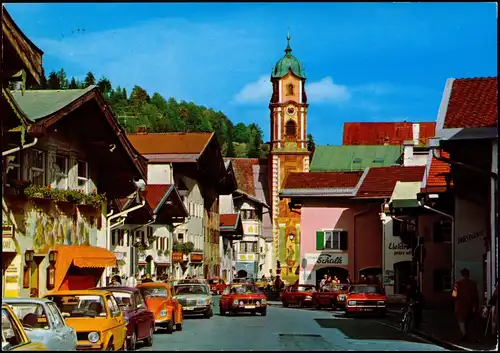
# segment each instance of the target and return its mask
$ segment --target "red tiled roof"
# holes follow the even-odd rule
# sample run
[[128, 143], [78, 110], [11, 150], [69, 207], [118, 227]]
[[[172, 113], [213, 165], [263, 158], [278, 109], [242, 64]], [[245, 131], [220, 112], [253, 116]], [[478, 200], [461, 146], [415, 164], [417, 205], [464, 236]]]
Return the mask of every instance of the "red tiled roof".
[[435, 122], [344, 122], [343, 145], [382, 145], [387, 142], [390, 145], [402, 145], [407, 140], [413, 140], [413, 124], [420, 123], [419, 134], [419, 139], [422, 144], [428, 144], [428, 139], [435, 136]]
[[236, 214], [220, 214], [220, 227], [225, 227], [223, 226], [230, 227], [236, 227], [236, 225], [238, 214], [234, 213]]
[[497, 126], [498, 120], [498, 94], [497, 77], [487, 77], [483, 78], [476, 78], [454, 79], [444, 123], [444, 128], [469, 128], [492, 127]]
[[225, 160], [229, 160], [231, 161], [237, 183], [237, 189], [242, 191], [249, 195], [256, 196], [255, 189], [253, 166], [259, 164], [259, 158], [225, 158]]
[[283, 189], [303, 189], [326, 188], [351, 188], [356, 186], [363, 172], [361, 171], [354, 172], [297, 172], [288, 174], [288, 175], [283, 185]]
[[152, 184], [154, 185], [146, 185], [144, 192], [143, 190], [143, 195], [152, 210], [155, 210], [156, 208], [171, 186], [170, 184], [164, 185], [158, 185]]
[[[450, 173], [450, 165], [437, 159], [433, 157], [431, 161], [431, 164], [429, 169], [429, 173], [426, 180], [426, 187], [446, 187], [446, 183], [445, 176], [446, 173]], [[444, 151], [441, 151], [440, 154], [443, 157], [448, 158], [450, 157], [448, 153]]]
[[181, 132], [173, 132], [171, 133], [139, 133], [127, 134], [128, 138], [136, 150], [143, 155], [152, 154], [201, 154], [214, 134], [210, 132], [191, 132], [187, 133]]
[[376, 197], [385, 198], [391, 197], [397, 181], [406, 182], [413, 182], [422, 181], [425, 170], [425, 166], [396, 167], [388, 167], [370, 168], [357, 193], [356, 197], [360, 198], [363, 197]]

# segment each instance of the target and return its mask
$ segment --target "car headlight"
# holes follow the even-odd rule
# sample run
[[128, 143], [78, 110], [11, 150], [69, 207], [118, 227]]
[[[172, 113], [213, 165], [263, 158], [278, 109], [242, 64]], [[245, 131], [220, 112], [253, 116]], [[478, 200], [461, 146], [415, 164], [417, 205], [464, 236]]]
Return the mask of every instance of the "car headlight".
[[377, 305], [384, 305], [385, 303], [385, 301], [379, 301], [378, 300]]
[[163, 317], [167, 316], [167, 310], [164, 309], [160, 311], [160, 316]]
[[306, 296], [305, 299], [307, 300], [311, 300], [312, 298], [312, 296]]
[[349, 300], [348, 305], [356, 305], [356, 301], [350, 301]]
[[345, 296], [343, 295], [339, 295], [338, 298], [338, 300], [344, 301], [345, 300]]
[[267, 300], [266, 299], [262, 299], [261, 302], [262, 305], [266, 305], [267, 304]]
[[260, 301], [256, 301], [256, 306], [260, 306], [261, 302], [260, 304]]
[[90, 332], [88, 335], [88, 339], [91, 343], [95, 343], [99, 341], [100, 337], [99, 333], [97, 332]]
[[210, 305], [211, 303], [211, 299], [206, 299], [205, 301], [205, 305]]
[[239, 301], [238, 300], [234, 300], [233, 303], [233, 305], [238, 305], [239, 303]]

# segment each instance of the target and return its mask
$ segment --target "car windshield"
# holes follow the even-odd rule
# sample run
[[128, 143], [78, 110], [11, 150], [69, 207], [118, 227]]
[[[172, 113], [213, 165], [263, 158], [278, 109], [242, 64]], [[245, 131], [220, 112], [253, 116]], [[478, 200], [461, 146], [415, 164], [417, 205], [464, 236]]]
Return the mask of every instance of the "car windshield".
[[96, 295], [53, 295], [46, 297], [55, 303], [64, 317], [78, 318], [83, 317], [106, 317], [107, 315], [102, 296]]
[[315, 291], [315, 287], [313, 286], [298, 286], [297, 291], [300, 292]]
[[168, 291], [166, 287], [160, 286], [155, 287], [153, 286], [149, 286], [145, 287], [139, 287], [140, 290], [142, 294], [145, 298], [164, 297], [168, 297]]
[[21, 320], [23, 327], [32, 329], [34, 328], [49, 329], [49, 322], [48, 324], [46, 313], [42, 305], [37, 303], [8, 303], [17, 317]]
[[381, 288], [377, 286], [352, 286], [350, 290], [350, 293], [355, 294], [365, 294], [363, 293], [372, 294], [378, 294], [383, 295], [383, 292]]
[[116, 291], [112, 291], [113, 295], [115, 298], [118, 305], [122, 308], [129, 309], [127, 308], [132, 308], [132, 293], [130, 292]]
[[230, 290], [230, 293], [233, 294], [251, 294], [260, 293], [259, 289], [255, 286], [249, 285], [245, 285], [241, 286], [232, 286]]
[[175, 287], [176, 294], [179, 295], [188, 295], [192, 294], [199, 295], [207, 295], [208, 293], [206, 286], [202, 285], [179, 285]]

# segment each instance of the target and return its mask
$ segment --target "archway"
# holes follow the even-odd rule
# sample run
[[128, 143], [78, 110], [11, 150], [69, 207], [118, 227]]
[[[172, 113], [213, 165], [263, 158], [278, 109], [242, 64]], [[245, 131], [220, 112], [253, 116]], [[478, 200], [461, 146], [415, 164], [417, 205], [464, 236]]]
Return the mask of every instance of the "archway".
[[366, 268], [359, 270], [359, 279], [363, 278], [362, 277], [363, 275], [367, 279], [369, 283], [377, 282], [377, 280], [380, 285], [382, 282], [382, 269], [379, 267], [368, 267], [370, 268]]
[[316, 285], [319, 285], [325, 274], [330, 276], [333, 280], [334, 276], [338, 278], [339, 279], [341, 283], [346, 283], [349, 272], [347, 269], [340, 267], [333, 266], [331, 267], [325, 267], [316, 269], [315, 274], [316, 272]]
[[239, 270], [237, 273], [238, 278], [247, 278], [248, 274], [246, 270]]
[[150, 255], [149, 254], [146, 258], [146, 273], [150, 275], [152, 275], [152, 269], [153, 257]]
[[394, 294], [406, 294], [406, 287], [411, 277], [412, 273], [412, 261], [402, 261], [394, 264]]

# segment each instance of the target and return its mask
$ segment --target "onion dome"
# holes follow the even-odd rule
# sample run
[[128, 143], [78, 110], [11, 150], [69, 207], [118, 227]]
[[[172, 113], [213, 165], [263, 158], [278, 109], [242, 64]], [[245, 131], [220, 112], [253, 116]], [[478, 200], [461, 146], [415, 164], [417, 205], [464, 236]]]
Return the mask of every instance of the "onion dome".
[[288, 34], [287, 39], [287, 46], [285, 50], [285, 54], [276, 64], [273, 69], [272, 74], [272, 78], [280, 78], [285, 76], [291, 71], [295, 75], [301, 78], [305, 79], [306, 77], [305, 71], [302, 65], [296, 57], [291, 54], [292, 50], [290, 46], [290, 34]]

